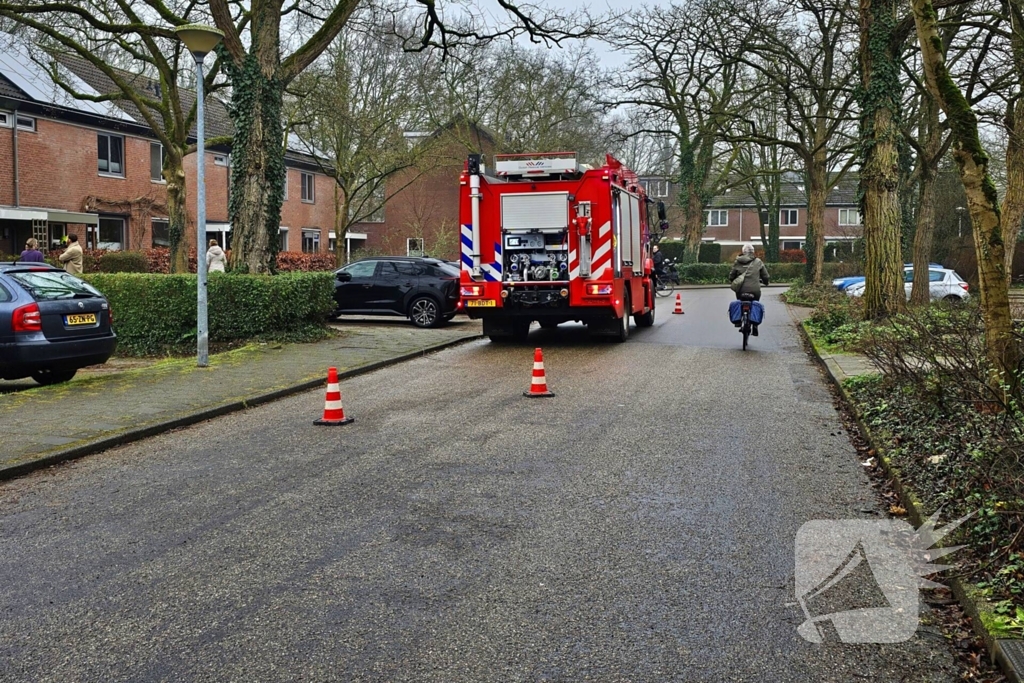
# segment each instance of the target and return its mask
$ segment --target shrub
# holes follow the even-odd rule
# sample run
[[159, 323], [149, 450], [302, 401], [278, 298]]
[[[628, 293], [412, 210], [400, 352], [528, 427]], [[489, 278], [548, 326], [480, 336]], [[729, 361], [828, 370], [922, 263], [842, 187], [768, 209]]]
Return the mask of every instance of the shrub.
[[334, 253], [328, 252], [311, 253], [293, 252], [279, 252], [277, 256], [277, 267], [279, 272], [311, 271], [334, 271], [337, 267]]
[[779, 251], [779, 263], [806, 263], [806, 253], [801, 249], [784, 249]]
[[[320, 326], [333, 308], [333, 277], [328, 273], [289, 273], [275, 276], [216, 274], [210, 277], [208, 286], [210, 342], [228, 342], [281, 333], [298, 332], [312, 326]], [[120, 351], [135, 354], [153, 354], [179, 350], [196, 342], [196, 277], [192, 275], [170, 275], [118, 273], [86, 275], [86, 279], [110, 299]]]
[[141, 273], [148, 272], [148, 260], [145, 254], [139, 251], [110, 251], [103, 254], [96, 265], [96, 270], [105, 273], [120, 273], [124, 272]]
[[702, 263], [720, 263], [722, 259], [721, 255], [722, 247], [721, 243], [709, 242], [702, 242], [699, 249], [698, 261]]
[[682, 263], [685, 255], [685, 243], [681, 241], [671, 241], [665, 240], [658, 243], [659, 249], [665, 256], [667, 258], [673, 259], [678, 263]]

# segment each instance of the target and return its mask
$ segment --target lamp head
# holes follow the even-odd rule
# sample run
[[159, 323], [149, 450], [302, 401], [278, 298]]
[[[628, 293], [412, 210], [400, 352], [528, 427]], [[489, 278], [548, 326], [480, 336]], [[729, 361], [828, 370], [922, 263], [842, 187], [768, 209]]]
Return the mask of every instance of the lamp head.
[[223, 32], [214, 27], [198, 24], [190, 24], [177, 27], [173, 29], [199, 63], [202, 62], [206, 54], [213, 50], [223, 37]]

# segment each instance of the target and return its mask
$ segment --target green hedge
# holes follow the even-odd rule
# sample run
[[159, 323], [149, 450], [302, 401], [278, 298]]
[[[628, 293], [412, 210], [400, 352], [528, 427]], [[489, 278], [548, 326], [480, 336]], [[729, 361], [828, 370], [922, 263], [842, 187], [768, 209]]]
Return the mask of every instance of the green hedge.
[[722, 259], [722, 244], [713, 242], [702, 242], [699, 247], [698, 262], [703, 263], [720, 263]]
[[[295, 272], [269, 276], [214, 273], [209, 279], [208, 289], [210, 342], [227, 342], [280, 333], [297, 332], [313, 326], [322, 326], [327, 316], [333, 309], [333, 272]], [[177, 275], [122, 273], [113, 274], [93, 273], [84, 277], [110, 300], [115, 330], [119, 337], [119, 351], [138, 354], [162, 353], [196, 343], [197, 284], [195, 275]]]
[[[732, 264], [726, 263], [692, 263], [679, 266], [681, 284], [728, 284], [728, 276], [732, 268]], [[787, 283], [802, 280], [805, 272], [805, 265], [801, 263], [775, 263], [766, 265], [771, 283]], [[828, 279], [852, 273], [843, 272], [852, 269], [856, 271], [856, 267], [841, 268], [844, 264], [825, 263], [823, 267], [823, 279]]]
[[144, 273], [149, 271], [148, 259], [145, 254], [139, 251], [109, 251], [100, 258], [96, 264], [96, 268], [99, 272], [108, 273]]

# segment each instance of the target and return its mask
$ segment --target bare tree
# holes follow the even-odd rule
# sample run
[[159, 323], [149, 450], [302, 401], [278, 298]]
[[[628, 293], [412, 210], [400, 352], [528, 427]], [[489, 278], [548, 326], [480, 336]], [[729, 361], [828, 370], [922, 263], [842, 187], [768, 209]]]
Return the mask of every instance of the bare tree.
[[706, 203], [725, 185], [732, 166], [732, 148], [720, 143], [720, 134], [737, 103], [736, 88], [740, 69], [736, 56], [743, 37], [714, 0], [691, 0], [681, 4], [674, 4], [653, 16], [645, 11], [626, 16], [608, 40], [632, 58], [616, 86], [624, 93], [616, 103], [637, 108], [647, 114], [647, 122], [633, 133], [673, 139], [676, 175], [674, 179], [679, 190], [677, 202], [682, 209], [684, 223], [682, 229], [686, 247], [685, 260], [696, 261], [704, 227]]

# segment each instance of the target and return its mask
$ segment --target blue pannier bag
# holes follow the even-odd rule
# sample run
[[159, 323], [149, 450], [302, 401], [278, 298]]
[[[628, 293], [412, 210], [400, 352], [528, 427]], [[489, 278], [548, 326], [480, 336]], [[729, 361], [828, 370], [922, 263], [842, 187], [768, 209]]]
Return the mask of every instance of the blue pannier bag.
[[[759, 301], [751, 301], [750, 322], [759, 326], [763, 321], [764, 315], [764, 307]], [[729, 310], [730, 321], [735, 324], [740, 322], [742, 313], [742, 302], [738, 300], [730, 301]]]

